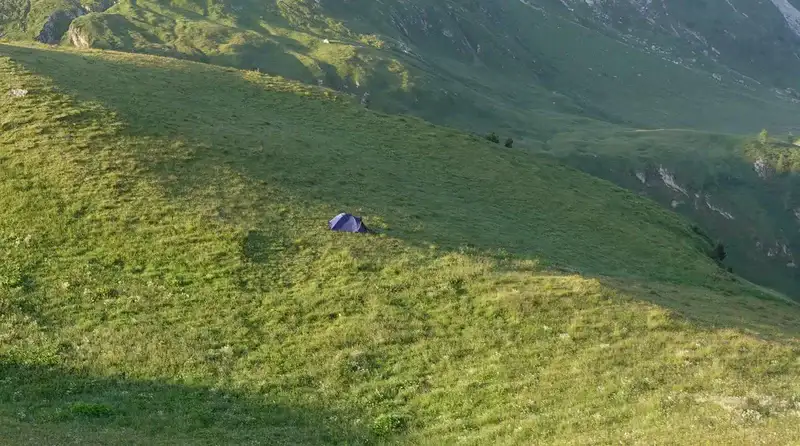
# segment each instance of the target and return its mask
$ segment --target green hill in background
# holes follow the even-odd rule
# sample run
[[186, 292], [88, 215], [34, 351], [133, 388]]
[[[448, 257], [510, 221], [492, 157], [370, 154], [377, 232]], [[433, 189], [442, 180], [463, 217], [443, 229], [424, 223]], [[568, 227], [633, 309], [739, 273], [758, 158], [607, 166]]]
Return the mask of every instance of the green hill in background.
[[[269, 0], [7, 0], [0, 7], [0, 185], [0, 438], [11, 444], [699, 444], [795, 444], [800, 413], [800, 324], [798, 150], [800, 11], [793, 0], [674, 2], [551, 0], [492, 1], [486, 0]], [[325, 223], [340, 211], [361, 215], [375, 235], [332, 233]]]

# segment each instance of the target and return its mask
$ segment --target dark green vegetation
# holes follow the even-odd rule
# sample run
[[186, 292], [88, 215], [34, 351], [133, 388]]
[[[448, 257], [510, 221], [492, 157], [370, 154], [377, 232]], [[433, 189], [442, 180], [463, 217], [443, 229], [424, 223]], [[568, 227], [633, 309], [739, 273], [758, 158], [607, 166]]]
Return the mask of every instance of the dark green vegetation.
[[[797, 441], [799, 307], [724, 272], [707, 254], [714, 247], [685, 220], [628, 191], [522, 149], [508, 148], [408, 117], [392, 117], [364, 109], [353, 99], [263, 75], [146, 56], [1, 46], [0, 91], [25, 88], [27, 96], [0, 96], [0, 251], [0, 430], [10, 444], [244, 444], [465, 443], [469, 444], [748, 443], [785, 444]], [[383, 235], [366, 236], [328, 232], [324, 223], [340, 209], [359, 213]]]
[[551, 140], [548, 148], [550, 153], [587, 172], [648, 196], [696, 222], [710, 238], [724, 242], [728, 253], [725, 263], [750, 280], [775, 287], [797, 296], [799, 279], [795, 257], [800, 238], [800, 201], [797, 169], [798, 147], [772, 139], [765, 143], [760, 143], [755, 133], [742, 137], [681, 130], [621, 130], [604, 134], [579, 131], [562, 133]]

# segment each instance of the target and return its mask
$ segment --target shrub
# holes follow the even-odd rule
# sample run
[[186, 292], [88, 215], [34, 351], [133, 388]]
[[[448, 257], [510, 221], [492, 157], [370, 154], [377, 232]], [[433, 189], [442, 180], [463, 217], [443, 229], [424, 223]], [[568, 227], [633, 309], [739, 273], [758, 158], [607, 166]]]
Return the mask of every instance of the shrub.
[[507, 138], [504, 145], [508, 148], [512, 148], [513, 144], [513, 139], [509, 137], [510, 138]]
[[365, 44], [379, 49], [384, 49], [386, 46], [386, 42], [379, 37], [380, 36], [373, 34], [368, 35], [361, 35], [359, 38], [360, 41]]
[[485, 140], [486, 139], [491, 142], [495, 143], [499, 143], [500, 141], [499, 137], [498, 136], [495, 132], [491, 132], [485, 136]]
[[108, 417], [113, 415], [113, 410], [108, 406], [104, 404], [83, 402], [76, 402], [70, 405], [69, 409], [73, 414], [88, 417]]
[[769, 135], [766, 129], [761, 129], [763, 130], [759, 133], [758, 138], [759, 143], [764, 144], [768, 143]]
[[385, 436], [398, 433], [405, 429], [408, 423], [407, 417], [399, 414], [381, 414], [373, 422], [372, 428], [375, 433], [380, 436]]
[[701, 237], [710, 244], [712, 243], [712, 240], [706, 232], [696, 224], [692, 224], [691, 229], [693, 232]]
[[720, 242], [718, 242], [713, 249], [709, 254], [712, 259], [718, 262], [722, 262], [727, 256], [724, 245]]

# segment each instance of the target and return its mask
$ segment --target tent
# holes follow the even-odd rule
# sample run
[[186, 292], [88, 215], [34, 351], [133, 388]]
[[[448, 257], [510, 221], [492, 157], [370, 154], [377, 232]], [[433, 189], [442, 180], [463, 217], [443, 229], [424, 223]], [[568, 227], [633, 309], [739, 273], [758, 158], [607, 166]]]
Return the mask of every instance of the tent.
[[362, 223], [362, 219], [347, 213], [341, 213], [329, 221], [329, 227], [331, 230], [345, 232], [364, 233], [369, 232], [369, 229]]

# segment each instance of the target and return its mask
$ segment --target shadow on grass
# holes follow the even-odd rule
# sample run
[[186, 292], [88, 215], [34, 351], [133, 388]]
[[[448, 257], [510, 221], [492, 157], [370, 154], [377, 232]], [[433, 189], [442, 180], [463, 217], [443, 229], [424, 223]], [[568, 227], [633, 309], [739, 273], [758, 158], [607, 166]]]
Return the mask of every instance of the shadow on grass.
[[[53, 80], [57, 87], [82, 101], [96, 102], [116, 113], [126, 126], [123, 132], [144, 142], [132, 153], [163, 184], [167, 192], [182, 197], [190, 190], [214, 187], [215, 172], [225, 168], [254, 185], [252, 194], [258, 195], [260, 184], [271, 200], [251, 198], [238, 205], [257, 207], [270, 200], [312, 208], [313, 214], [292, 213], [292, 226], [320, 227], [340, 209], [385, 218], [389, 228], [375, 227], [396, 238], [424, 248], [434, 243], [444, 250], [472, 249], [486, 254], [503, 250], [516, 257], [572, 265], [582, 274], [624, 277], [643, 277], [657, 281], [735, 289], [737, 285], [723, 283], [729, 279], [705, 258], [706, 242], [692, 232], [688, 224], [650, 201], [559, 164], [513, 150], [485, 149], [459, 132], [439, 128], [407, 118], [381, 115], [332, 101], [309, 101], [291, 89], [315, 95], [311, 89], [266, 78], [247, 78], [216, 67], [159, 59], [144, 64], [125, 54], [102, 59], [91, 53], [55, 52], [0, 45], [0, 54], [9, 56], [27, 70]], [[645, 292], [636, 296], [691, 314], [691, 308]], [[749, 327], [762, 324], [726, 318], [724, 326]], [[177, 155], [168, 147], [175, 141], [187, 142]]]
[[347, 417], [316, 407], [296, 407], [272, 401], [270, 395], [250, 396], [205, 388], [115, 377], [99, 377], [80, 372], [52, 367], [26, 365], [0, 360], [0, 427], [5, 444], [60, 444], [260, 444], [281, 445], [364, 444], [372, 442], [371, 433], [346, 425]]
[[685, 318], [706, 329], [722, 329], [733, 328], [763, 339], [796, 343], [800, 340], [800, 324], [796, 316], [800, 313], [800, 305], [791, 301], [786, 297], [766, 290], [760, 291], [754, 285], [750, 294], [744, 294], [723, 289], [711, 290], [701, 288], [675, 285], [632, 282], [611, 278], [600, 279], [604, 286], [640, 300], [644, 300], [670, 310], [675, 314]]
[[[213, 67], [158, 58], [145, 66], [126, 56], [105, 60], [92, 53], [55, 52], [36, 49], [1, 46], [0, 54], [8, 55], [30, 71], [52, 79], [59, 88], [80, 100], [95, 102], [116, 113], [126, 126], [125, 132], [137, 138], [150, 137], [146, 147], [131, 153], [161, 179], [177, 175], [181, 180], [167, 185], [175, 193], [213, 185], [213, 172], [223, 167], [240, 173], [244, 178], [278, 187], [286, 195], [307, 203], [323, 204], [332, 211], [342, 208], [387, 216], [393, 226], [391, 235], [427, 246], [431, 242], [451, 249], [467, 245], [483, 250], [503, 249], [528, 257], [547, 256], [582, 268], [606, 263], [609, 270], [641, 269], [636, 260], [623, 258], [614, 243], [630, 243], [630, 231], [637, 230], [657, 248], [664, 237], [694, 237], [686, 224], [621, 188], [615, 188], [555, 162], [535, 158], [518, 150], [487, 150], [458, 131], [438, 128], [413, 118], [379, 115], [340, 102], [306, 100], [303, 95], [267, 91], [281, 88], [311, 91], [308, 87], [267, 78], [249, 80]], [[641, 228], [621, 217], [629, 212], [641, 212], [642, 206], [665, 226]], [[187, 141], [191, 152], [178, 158], [166, 145], [177, 139]], [[665, 268], [660, 262], [645, 266], [656, 272]], [[324, 223], [331, 217], [327, 214], [313, 217]], [[672, 265], [689, 272], [691, 266]], [[598, 231], [608, 239], [598, 239]]]
[[[797, 230], [797, 218], [791, 210], [797, 201], [796, 194], [800, 187], [800, 177], [792, 174], [772, 174], [766, 182], [755, 169], [753, 160], [757, 155], [743, 153], [743, 137], [709, 134], [691, 131], [668, 130], [655, 132], [613, 132], [597, 135], [584, 134], [564, 136], [554, 153], [563, 161], [585, 172], [646, 196], [697, 224], [699, 233], [706, 232], [710, 244], [718, 240], [723, 242], [728, 256], [724, 263], [746, 279], [764, 285], [800, 299], [800, 275], [792, 266], [793, 252], [800, 244], [800, 234]], [[676, 181], [687, 191], [685, 197], [663, 184], [660, 171], [665, 166], [678, 177]], [[789, 146], [780, 148], [788, 154]]]

